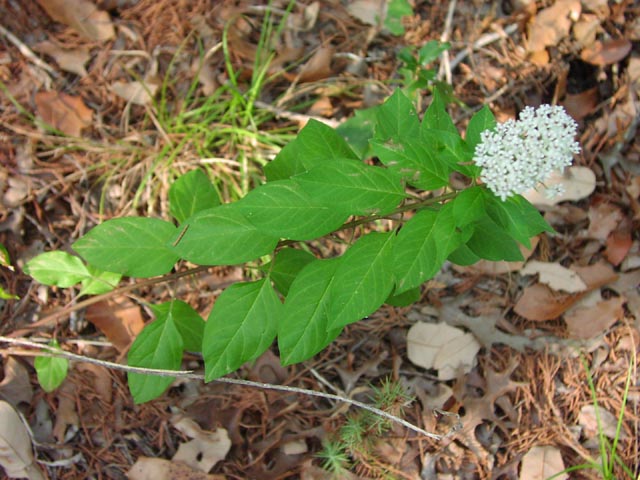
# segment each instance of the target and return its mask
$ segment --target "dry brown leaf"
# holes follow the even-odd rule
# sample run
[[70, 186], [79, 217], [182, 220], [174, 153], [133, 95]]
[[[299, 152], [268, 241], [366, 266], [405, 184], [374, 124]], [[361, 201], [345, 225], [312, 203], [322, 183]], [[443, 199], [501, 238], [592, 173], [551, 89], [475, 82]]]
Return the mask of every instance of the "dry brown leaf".
[[523, 275], [530, 275], [539, 274], [539, 283], [544, 283], [554, 290], [560, 290], [569, 293], [578, 293], [586, 290], [587, 286], [577, 273], [555, 262], [543, 262], [534, 260], [529, 262], [520, 272]]
[[34, 99], [38, 116], [45, 122], [67, 135], [78, 137], [83, 129], [91, 125], [93, 116], [93, 111], [87, 107], [81, 97], [52, 91], [36, 93]]
[[576, 201], [588, 197], [595, 190], [596, 182], [596, 178], [594, 172], [590, 169], [586, 167], [573, 166], [566, 169], [564, 174], [555, 172], [544, 182], [547, 187], [553, 187], [561, 183], [565, 191], [562, 194], [549, 198], [545, 194], [544, 189], [534, 190], [529, 190], [522, 195], [536, 206], [553, 206], [564, 201]]
[[409, 330], [407, 336], [407, 354], [410, 362], [427, 369], [437, 369], [439, 380], [450, 380], [456, 378], [459, 373], [468, 373], [476, 363], [476, 355], [480, 348], [479, 344], [472, 334], [466, 333], [462, 330], [443, 323], [435, 324], [420, 322], [413, 325]]
[[49, 41], [44, 41], [37, 44], [33, 47], [35, 51], [49, 55], [54, 59], [61, 69], [78, 75], [82, 77], [88, 75], [84, 65], [91, 59], [88, 47], [81, 47], [73, 49], [65, 49]]
[[210, 471], [217, 463], [225, 458], [231, 447], [231, 441], [225, 428], [219, 428], [215, 431], [209, 432], [202, 430], [195, 421], [182, 415], [173, 415], [171, 422], [175, 428], [192, 439], [191, 441], [180, 444], [176, 453], [171, 460], [181, 462], [195, 469], [205, 473]]
[[364, 24], [376, 27], [383, 24], [386, 13], [386, 0], [355, 0], [348, 3], [347, 10], [350, 15]]
[[556, 45], [569, 34], [572, 22], [579, 18], [581, 10], [581, 5], [579, 0], [558, 0], [553, 5], [538, 12], [531, 25], [529, 32], [528, 51], [533, 52], [543, 51], [546, 47]]
[[137, 81], [127, 82], [116, 81], [111, 85], [111, 89], [115, 94], [129, 102], [138, 105], [145, 105], [151, 103], [152, 100], [159, 87], [159, 83], [152, 80], [148, 80], [144, 82]]
[[[583, 429], [583, 435], [587, 438], [594, 438], [601, 432], [606, 436], [613, 439], [616, 435], [617, 418], [610, 412], [600, 407], [596, 416], [596, 407], [592, 404], [587, 404], [581, 408], [578, 418], [578, 423]], [[620, 439], [625, 439], [629, 437], [623, 429], [620, 432]]]
[[566, 473], [561, 473], [565, 468], [560, 451], [556, 448], [552, 446], [534, 446], [522, 457], [521, 470], [519, 480], [546, 480], [551, 477], [557, 480], [565, 480], [569, 478]]
[[623, 304], [625, 303], [624, 297], [615, 297], [609, 299], [600, 301], [593, 306], [580, 307], [579, 305], [565, 313], [564, 319], [568, 327], [569, 337], [577, 339], [588, 339], [604, 333], [610, 327], [624, 316]]
[[606, 248], [604, 254], [607, 259], [612, 265], [617, 266], [621, 264], [629, 252], [633, 243], [631, 232], [627, 229], [621, 229], [611, 233], [606, 241]]
[[595, 42], [597, 33], [600, 29], [601, 20], [596, 15], [590, 14], [583, 14], [578, 21], [574, 25], [572, 31], [573, 36], [577, 43], [584, 46], [593, 44]]
[[87, 372], [93, 379], [92, 385], [101, 400], [108, 404], [110, 404], [112, 400], [113, 388], [113, 382], [110, 373], [105, 367], [89, 363], [78, 363], [75, 367], [75, 369], [82, 373]]
[[[330, 46], [320, 46], [312, 56], [305, 64], [301, 66], [300, 71], [294, 78], [296, 78], [301, 82], [309, 82], [321, 80], [330, 77], [332, 74], [331, 63], [334, 53], [334, 49]], [[289, 75], [284, 75], [291, 77], [290, 73]]]
[[631, 42], [629, 40], [620, 38], [622, 39], [615, 39], [604, 42], [597, 41], [582, 50], [580, 56], [583, 61], [599, 66], [604, 66], [619, 62], [627, 56], [631, 50], [632, 46]]
[[555, 292], [545, 285], [538, 283], [525, 288], [521, 296], [514, 307], [515, 313], [529, 320], [536, 321], [543, 321], [555, 319], [561, 315], [578, 300], [578, 296], [574, 294], [567, 294]]
[[576, 94], [567, 94], [562, 103], [568, 114], [577, 121], [582, 120], [593, 113], [596, 109], [600, 100], [599, 95], [599, 91], [597, 87], [592, 88]]
[[76, 385], [67, 377], [57, 392], [58, 407], [56, 411], [56, 418], [52, 433], [60, 444], [64, 443], [66, 431], [69, 426], [73, 427], [77, 430], [79, 423], [79, 418], [76, 409], [75, 396], [76, 398]]
[[573, 265], [569, 268], [577, 272], [587, 285], [590, 290], [604, 286], [617, 280], [618, 276], [613, 270], [611, 266], [602, 261], [592, 265], [584, 266]]
[[180, 462], [176, 462], [158, 458], [140, 457], [127, 473], [128, 480], [226, 480], [225, 475], [210, 474], [204, 473], [196, 470], [191, 467]]
[[10, 478], [27, 478], [30, 480], [43, 480], [45, 479], [34, 460], [31, 441], [29, 433], [25, 425], [16, 411], [9, 403], [0, 400], [0, 465], [4, 468], [6, 475]]
[[87, 307], [86, 314], [86, 319], [102, 332], [118, 351], [124, 351], [130, 344], [144, 327], [144, 321], [142, 317], [140, 307], [124, 296], [118, 299], [110, 299], [102, 301]]
[[620, 208], [615, 205], [603, 201], [592, 204], [589, 208], [588, 215], [590, 223], [588, 228], [587, 235], [592, 238], [604, 243], [612, 232], [618, 225], [624, 216]]
[[6, 356], [4, 359], [4, 377], [0, 383], [0, 398], [8, 402], [15, 407], [18, 407], [20, 403], [24, 403], [30, 406], [33, 395], [33, 389], [30, 382], [29, 374], [25, 366], [18, 360], [11, 356]]
[[115, 38], [115, 30], [108, 13], [100, 10], [89, 0], [37, 0], [40, 5], [49, 15], [54, 20], [69, 26], [86, 38], [93, 41], [106, 41]]

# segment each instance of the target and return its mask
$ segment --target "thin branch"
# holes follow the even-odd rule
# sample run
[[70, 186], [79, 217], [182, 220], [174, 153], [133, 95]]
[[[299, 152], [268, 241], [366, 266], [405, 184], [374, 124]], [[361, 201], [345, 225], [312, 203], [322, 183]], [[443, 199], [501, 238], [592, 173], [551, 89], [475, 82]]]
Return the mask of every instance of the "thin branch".
[[[441, 440], [454, 432], [453, 430], [445, 435], [440, 435], [429, 432], [405, 420], [380, 409], [356, 400], [341, 396], [302, 388], [230, 378], [218, 378], [213, 381], [262, 389], [274, 390], [311, 396], [342, 402], [368, 411], [405, 427], [424, 436], [437, 440]], [[186, 378], [204, 381], [205, 377], [190, 370], [177, 371], [134, 367], [96, 359], [79, 355], [27, 340], [5, 337], [0, 335], [0, 341], [8, 344], [34, 348], [40, 352], [27, 352], [27, 354], [38, 356], [43, 355], [90, 363], [111, 369], [134, 373], [155, 375], [157, 376]]]

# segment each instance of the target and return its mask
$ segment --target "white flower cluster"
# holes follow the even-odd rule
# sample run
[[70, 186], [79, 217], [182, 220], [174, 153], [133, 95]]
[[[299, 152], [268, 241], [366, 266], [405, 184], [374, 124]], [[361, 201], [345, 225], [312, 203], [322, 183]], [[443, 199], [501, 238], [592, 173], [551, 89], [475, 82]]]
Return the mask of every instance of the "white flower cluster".
[[[576, 122], [559, 106], [542, 105], [538, 108], [526, 107], [521, 113], [518, 121], [510, 120], [497, 126], [494, 131], [484, 131], [481, 135], [481, 142], [475, 147], [474, 163], [482, 168], [481, 179], [493, 193], [503, 200], [513, 195], [522, 193], [543, 183], [553, 171], [561, 171], [572, 163], [573, 155], [580, 152], [579, 144], [574, 140], [577, 127]], [[557, 188], [553, 193], [558, 193], [561, 189]]]

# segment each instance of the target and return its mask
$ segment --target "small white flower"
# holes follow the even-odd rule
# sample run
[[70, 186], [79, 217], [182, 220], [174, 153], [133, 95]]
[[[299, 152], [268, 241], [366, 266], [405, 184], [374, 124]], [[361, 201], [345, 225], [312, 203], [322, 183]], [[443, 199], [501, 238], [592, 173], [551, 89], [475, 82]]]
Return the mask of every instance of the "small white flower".
[[573, 155], [579, 153], [580, 149], [579, 145], [574, 139], [577, 127], [576, 122], [559, 106], [542, 105], [538, 108], [526, 107], [521, 113], [518, 121], [510, 120], [497, 126], [495, 130], [481, 132], [481, 142], [475, 147], [474, 163], [482, 168], [481, 179], [495, 195], [504, 200], [513, 195], [522, 193], [543, 183], [554, 170], [561, 171], [572, 163]]

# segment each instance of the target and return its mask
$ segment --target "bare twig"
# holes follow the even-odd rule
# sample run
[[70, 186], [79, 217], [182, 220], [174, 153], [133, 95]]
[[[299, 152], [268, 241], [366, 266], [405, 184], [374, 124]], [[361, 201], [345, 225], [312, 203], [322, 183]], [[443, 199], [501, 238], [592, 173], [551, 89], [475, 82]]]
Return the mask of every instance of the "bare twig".
[[[450, 1], [444, 28], [440, 40], [443, 43], [448, 41], [451, 35], [452, 23], [455, 11], [457, 0], [452, 0]], [[444, 76], [446, 82], [451, 84], [452, 80], [452, 69], [449, 62], [449, 54], [447, 50], [442, 53], [442, 59], [438, 76], [440, 79]]]
[[37, 56], [33, 52], [30, 48], [14, 35], [0, 24], [0, 33], [2, 34], [12, 43], [19, 49], [20, 53], [37, 66], [41, 68], [49, 73], [56, 78], [57, 74], [54, 68], [49, 65], [43, 61]]
[[[19, 352], [23, 354], [39, 356], [50, 356], [94, 364], [108, 368], [133, 373], [154, 375], [158, 376], [187, 378], [204, 381], [205, 377], [190, 370], [177, 371], [134, 367], [96, 359], [79, 355], [27, 340], [0, 336], [0, 342], [19, 346], [35, 348], [39, 352]], [[311, 396], [342, 402], [368, 411], [405, 427], [424, 436], [440, 441], [454, 431], [450, 432], [446, 435], [440, 435], [429, 432], [403, 419], [377, 408], [359, 401], [341, 396], [302, 388], [229, 378], [218, 378], [213, 381], [262, 389], [274, 390]]]

